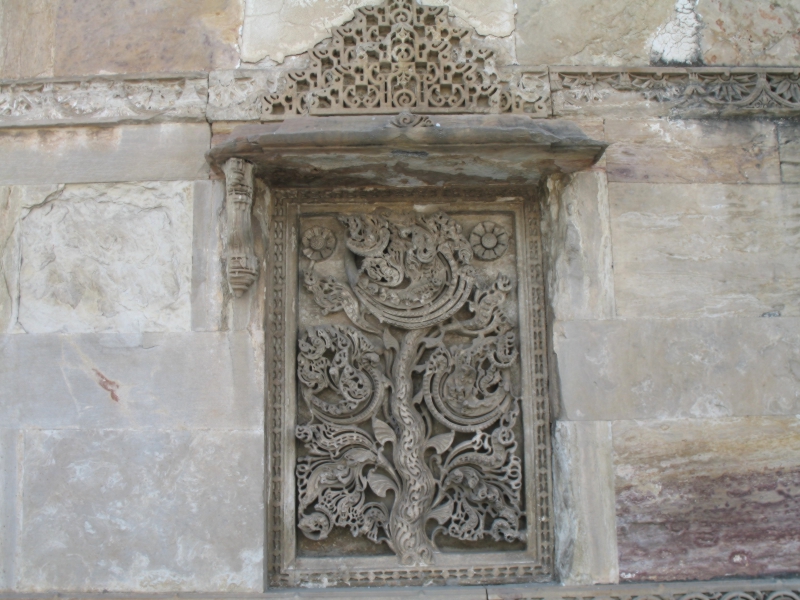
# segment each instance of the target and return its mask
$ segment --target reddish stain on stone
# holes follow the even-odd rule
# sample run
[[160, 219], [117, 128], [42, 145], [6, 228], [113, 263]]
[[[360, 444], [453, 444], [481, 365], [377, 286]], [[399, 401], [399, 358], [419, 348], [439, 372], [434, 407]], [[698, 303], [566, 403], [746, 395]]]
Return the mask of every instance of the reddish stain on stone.
[[617, 507], [620, 577], [628, 581], [698, 579], [737, 576], [791, 575], [800, 571], [800, 467], [747, 471], [743, 461], [734, 467], [739, 472], [698, 476], [667, 467], [654, 477], [660, 490], [656, 496], [641, 492], [636, 486], [624, 485], [617, 488]]
[[98, 383], [100, 387], [109, 392], [111, 399], [116, 402], [119, 402], [119, 397], [116, 392], [120, 386], [117, 382], [109, 379], [105, 376], [97, 369], [93, 369], [98, 379]]

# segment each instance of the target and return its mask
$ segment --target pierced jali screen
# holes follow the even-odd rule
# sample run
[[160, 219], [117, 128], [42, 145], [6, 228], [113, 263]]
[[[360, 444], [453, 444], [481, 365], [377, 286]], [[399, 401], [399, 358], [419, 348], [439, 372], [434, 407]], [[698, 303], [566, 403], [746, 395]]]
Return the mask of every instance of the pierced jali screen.
[[268, 535], [270, 586], [319, 585], [404, 585], [541, 581], [551, 578], [550, 480], [544, 318], [538, 204], [526, 190], [351, 192], [276, 190], [273, 198], [270, 230], [268, 354], [269, 522]]

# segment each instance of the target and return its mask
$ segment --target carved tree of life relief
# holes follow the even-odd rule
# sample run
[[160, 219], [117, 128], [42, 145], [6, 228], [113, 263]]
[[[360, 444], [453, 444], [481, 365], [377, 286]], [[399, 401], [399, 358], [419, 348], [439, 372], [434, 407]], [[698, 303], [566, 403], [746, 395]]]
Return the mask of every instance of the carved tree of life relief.
[[[522, 200], [500, 206], [488, 204], [430, 204], [420, 208], [388, 202], [384, 204], [296, 205], [295, 222], [297, 290], [294, 360], [294, 522], [296, 571], [321, 572], [332, 559], [347, 559], [347, 573], [325, 574], [327, 582], [378, 584], [375, 568], [394, 572], [391, 583], [446, 581], [448, 567], [469, 565], [479, 571], [454, 576], [464, 582], [545, 579], [549, 571], [549, 523], [547, 510], [547, 453], [537, 452], [547, 442], [545, 401], [543, 362], [533, 359], [543, 323], [531, 327], [531, 295], [532, 258], [538, 261], [538, 238], [528, 241]], [[486, 571], [490, 564], [513, 566], [511, 573]], [[304, 583], [310, 575], [301, 575], [291, 583]]]

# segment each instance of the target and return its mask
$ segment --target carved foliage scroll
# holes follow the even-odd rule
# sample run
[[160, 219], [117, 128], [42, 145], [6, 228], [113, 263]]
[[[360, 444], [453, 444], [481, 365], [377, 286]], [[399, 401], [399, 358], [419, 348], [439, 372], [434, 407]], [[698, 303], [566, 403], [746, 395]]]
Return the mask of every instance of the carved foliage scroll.
[[283, 119], [305, 115], [390, 114], [405, 111], [425, 113], [520, 113], [541, 116], [549, 116], [547, 74], [540, 69], [500, 68], [493, 49], [476, 38], [470, 28], [457, 26], [446, 7], [423, 7], [414, 0], [386, 0], [382, 5], [356, 9], [353, 20], [332, 30], [332, 38], [322, 42], [306, 54], [308, 66], [301, 69], [276, 71], [259, 86], [252, 80], [229, 77], [220, 79], [213, 92], [212, 104], [222, 107], [241, 102], [241, 95], [247, 96], [248, 113], [263, 120]]
[[227, 161], [224, 166], [226, 185], [226, 211], [228, 231], [227, 248], [227, 277], [232, 291], [237, 297], [242, 295], [256, 279], [258, 271], [258, 262], [253, 250], [253, 240], [251, 228], [251, 215], [253, 199], [253, 165], [241, 159], [233, 158]]
[[[391, 583], [441, 582], [457, 554], [464, 551], [511, 552], [505, 576], [517, 581], [548, 579], [550, 570], [548, 458], [540, 462], [539, 447], [547, 448], [547, 414], [543, 372], [533, 378], [545, 349], [530, 341], [540, 332], [528, 331], [528, 340], [520, 340], [521, 317], [517, 285], [530, 277], [517, 271], [518, 259], [527, 264], [525, 240], [514, 240], [514, 218], [507, 213], [500, 224], [486, 218], [487, 214], [452, 215], [442, 211], [312, 212], [312, 217], [296, 220], [298, 305], [293, 372], [284, 370], [288, 340], [283, 329], [286, 305], [273, 305], [270, 340], [285, 353], [274, 353], [270, 405], [273, 439], [271, 510], [272, 517], [270, 571], [273, 584], [301, 584], [321, 577], [330, 583], [360, 583], [380, 584], [381, 574], [393, 573]], [[285, 543], [307, 538], [317, 553], [330, 540], [343, 540], [339, 531], [361, 540], [359, 554], [374, 546], [384, 568], [371, 568], [355, 555], [346, 561], [353, 570], [327, 573], [315, 568], [302, 575], [296, 569], [309, 562]], [[469, 236], [475, 231], [492, 248], [489, 229], [503, 237], [504, 252], [488, 253], [477, 262]], [[497, 569], [474, 566], [458, 577], [464, 584], [503, 580]], [[279, 455], [291, 441], [288, 435], [296, 438], [296, 458], [287, 464]], [[294, 534], [285, 512], [287, 493], [295, 497]], [[278, 465], [293, 469], [293, 485], [288, 487]], [[285, 196], [302, 193], [277, 192], [276, 210]], [[294, 387], [297, 395], [287, 395], [283, 382]], [[284, 266], [272, 265], [272, 281]], [[284, 419], [297, 413], [292, 430]], [[273, 232], [273, 245], [287, 236]], [[295, 397], [296, 407], [285, 403]]]

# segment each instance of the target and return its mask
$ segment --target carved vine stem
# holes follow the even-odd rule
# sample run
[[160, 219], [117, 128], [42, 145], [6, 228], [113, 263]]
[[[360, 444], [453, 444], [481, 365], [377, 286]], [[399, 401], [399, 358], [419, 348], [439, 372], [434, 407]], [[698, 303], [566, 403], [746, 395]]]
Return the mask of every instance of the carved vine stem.
[[239, 298], [252, 284], [258, 275], [258, 262], [253, 250], [253, 240], [251, 226], [251, 213], [253, 201], [253, 165], [243, 159], [231, 158], [225, 164], [223, 168], [226, 180], [226, 212], [228, 228], [227, 269], [227, 278], [232, 291]]
[[435, 481], [431, 470], [424, 460], [426, 437], [426, 427], [421, 415], [412, 405], [413, 389], [412, 370], [416, 365], [418, 347], [427, 330], [412, 330], [404, 335], [393, 368], [394, 391], [391, 397], [391, 410], [400, 433], [393, 454], [395, 467], [403, 481], [405, 489], [393, 506], [389, 524], [394, 548], [401, 564], [430, 564], [433, 558], [433, 547], [425, 532], [425, 517], [431, 506], [435, 491]]

